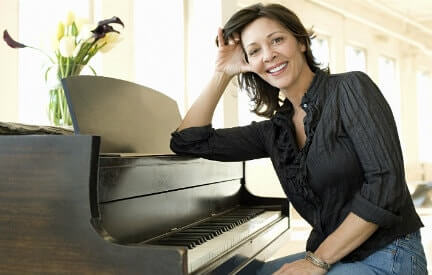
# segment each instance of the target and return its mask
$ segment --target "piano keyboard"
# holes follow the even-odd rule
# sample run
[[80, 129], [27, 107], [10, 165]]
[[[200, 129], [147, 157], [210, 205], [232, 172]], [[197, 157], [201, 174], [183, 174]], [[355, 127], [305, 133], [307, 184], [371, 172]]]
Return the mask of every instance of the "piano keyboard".
[[263, 209], [252, 209], [240, 208], [219, 216], [213, 217], [197, 225], [190, 227], [157, 240], [153, 241], [152, 244], [160, 245], [179, 246], [187, 247], [188, 263], [188, 268], [189, 274], [193, 272], [234, 248], [243, 241], [267, 226], [280, 219], [281, 215], [280, 211], [267, 211]]

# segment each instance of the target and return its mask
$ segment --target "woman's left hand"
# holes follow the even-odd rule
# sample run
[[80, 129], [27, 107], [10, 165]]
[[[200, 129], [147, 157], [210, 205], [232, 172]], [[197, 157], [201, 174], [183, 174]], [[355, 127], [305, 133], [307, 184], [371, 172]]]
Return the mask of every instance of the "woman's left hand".
[[302, 260], [298, 260], [291, 263], [284, 264], [279, 270], [272, 274], [275, 275], [322, 275], [327, 273], [327, 271], [321, 268], [316, 266], [304, 259], [300, 259]]

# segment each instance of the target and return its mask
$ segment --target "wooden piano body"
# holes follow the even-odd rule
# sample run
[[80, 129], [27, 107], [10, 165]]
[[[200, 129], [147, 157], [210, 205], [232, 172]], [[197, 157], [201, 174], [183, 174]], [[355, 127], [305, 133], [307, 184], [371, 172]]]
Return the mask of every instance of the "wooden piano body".
[[103, 156], [99, 155], [100, 137], [85, 135], [62, 136], [54, 135], [24, 135], [20, 136], [0, 136], [0, 274], [188, 274], [188, 249], [183, 246], [157, 245], [152, 240], [180, 231], [188, 226], [238, 206], [259, 206], [266, 209], [280, 211], [282, 216], [269, 225], [240, 242], [191, 273], [198, 274], [226, 274], [246, 271], [252, 261], [263, 260], [284, 243], [289, 226], [288, 209], [285, 199], [260, 198], [252, 195], [246, 190], [244, 174], [244, 163], [225, 163], [170, 155], [147, 157], [129, 157]]

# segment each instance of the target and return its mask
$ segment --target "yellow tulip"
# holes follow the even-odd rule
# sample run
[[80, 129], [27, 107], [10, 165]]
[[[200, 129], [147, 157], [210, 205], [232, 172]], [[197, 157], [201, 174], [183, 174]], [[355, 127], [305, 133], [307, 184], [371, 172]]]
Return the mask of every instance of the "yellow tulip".
[[67, 27], [71, 25], [72, 25], [72, 24], [75, 20], [75, 14], [71, 11], [70, 10], [67, 14], [66, 19], [64, 23], [65, 26]]
[[57, 32], [56, 37], [57, 41], [61, 41], [60, 40], [64, 35], [65, 28], [63, 23], [61, 22], [60, 21], [57, 28]]

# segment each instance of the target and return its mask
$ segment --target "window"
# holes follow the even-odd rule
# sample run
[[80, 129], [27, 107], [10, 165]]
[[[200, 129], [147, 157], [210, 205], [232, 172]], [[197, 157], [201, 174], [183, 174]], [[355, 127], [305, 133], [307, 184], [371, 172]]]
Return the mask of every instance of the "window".
[[[187, 10], [188, 15], [187, 36], [186, 67], [186, 92], [187, 109], [191, 106], [201, 93], [203, 89], [206, 85], [214, 71], [214, 67], [217, 51], [215, 40], [218, 28], [222, 25], [222, 9], [223, 1], [184, 1], [188, 3]], [[223, 97], [217, 105], [212, 121], [213, 127], [218, 128], [224, 127], [224, 114]], [[229, 96], [229, 90], [223, 96]]]
[[[77, 17], [90, 18], [89, 13], [89, 0], [78, 0], [74, 1], [62, 0], [48, 0], [42, 1], [24, 0], [20, 0], [19, 5], [19, 35], [10, 34], [19, 41], [28, 45], [43, 49], [47, 54], [52, 52], [51, 44], [52, 38], [56, 33], [58, 22], [64, 19], [68, 11], [73, 11]], [[45, 69], [50, 63], [46, 57], [38, 52], [30, 49], [23, 49], [19, 51], [19, 78], [18, 89], [19, 95], [18, 118], [21, 123], [49, 125], [47, 112], [48, 98], [49, 94], [48, 89], [44, 81], [44, 73]], [[48, 16], [41, 16], [40, 10], [45, 11], [50, 11]]]
[[322, 69], [329, 67], [330, 54], [329, 45], [329, 39], [322, 37], [315, 37], [312, 41], [311, 46], [312, 52], [316, 60], [320, 65], [318, 66]]
[[382, 56], [380, 56], [378, 61], [379, 65], [379, 81], [378, 85], [381, 91], [392, 109], [393, 115], [395, 119], [399, 134], [399, 137], [402, 137], [401, 132], [401, 96], [396, 74], [396, 64], [394, 59]]
[[346, 71], [361, 71], [366, 72], [366, 54], [365, 50], [357, 47], [351, 46], [346, 46], [345, 52], [346, 64]]
[[134, 24], [135, 46], [136, 68], [136, 82], [142, 85], [149, 87], [167, 95], [178, 102], [180, 111], [182, 111], [184, 96], [184, 36], [183, 1], [172, 1], [167, 9], [167, 3], [163, 1], [134, 1]]
[[427, 162], [432, 163], [432, 125], [430, 121], [432, 114], [432, 110], [430, 107], [432, 100], [432, 86], [430, 73], [426, 72], [418, 72], [416, 78], [417, 86], [418, 118], [419, 152], [419, 160], [424, 163]]

